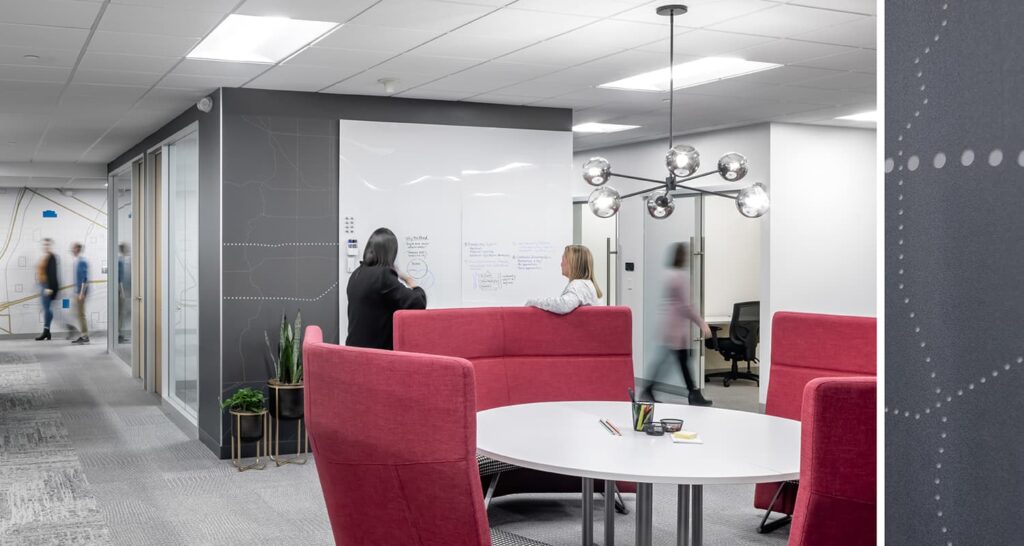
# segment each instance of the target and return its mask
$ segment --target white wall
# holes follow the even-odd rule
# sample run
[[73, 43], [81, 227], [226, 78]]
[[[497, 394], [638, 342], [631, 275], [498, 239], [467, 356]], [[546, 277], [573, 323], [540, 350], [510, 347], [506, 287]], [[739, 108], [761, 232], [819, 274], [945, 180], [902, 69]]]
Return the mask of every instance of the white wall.
[[[761, 323], [761, 378], [770, 376], [771, 316], [779, 310], [869, 316], [876, 316], [876, 132], [872, 130], [784, 124], [771, 124], [770, 189], [771, 205], [762, 234], [763, 261]], [[763, 379], [760, 384], [760, 401], [765, 402], [769, 382]]]
[[[759, 269], [752, 265], [760, 262], [758, 239], [759, 226], [765, 220], [750, 220], [740, 216], [731, 200], [710, 197], [705, 200], [705, 231], [714, 230], [706, 235], [705, 298], [714, 305], [705, 309], [717, 313], [720, 308], [728, 308], [720, 314], [731, 314], [731, 302], [757, 298]], [[643, 222], [646, 211], [642, 197], [634, 197], [624, 201], [618, 214], [619, 274], [620, 303], [631, 307], [633, 314], [633, 342], [635, 375], [642, 378], [643, 362], [643, 251], [644, 247]], [[761, 125], [676, 137], [675, 142], [692, 145], [701, 153], [702, 165], [700, 172], [715, 168], [719, 157], [725, 153], [735, 151], [746, 155], [750, 166], [750, 172], [742, 183], [725, 185], [720, 177], [713, 176], [697, 181], [703, 187], [722, 189], [741, 187], [756, 181], [767, 182], [769, 172], [769, 125]], [[609, 160], [615, 172], [661, 180], [667, 173], [664, 161], [668, 146], [665, 139], [622, 146], [579, 152], [574, 155], [572, 188], [574, 197], [586, 197], [594, 189], [581, 178], [581, 166], [587, 158], [599, 155]], [[623, 194], [653, 186], [647, 183], [614, 178], [608, 184]], [[636, 271], [624, 271], [625, 262], [636, 263]], [[750, 257], [739, 259], [731, 257], [734, 253]]]

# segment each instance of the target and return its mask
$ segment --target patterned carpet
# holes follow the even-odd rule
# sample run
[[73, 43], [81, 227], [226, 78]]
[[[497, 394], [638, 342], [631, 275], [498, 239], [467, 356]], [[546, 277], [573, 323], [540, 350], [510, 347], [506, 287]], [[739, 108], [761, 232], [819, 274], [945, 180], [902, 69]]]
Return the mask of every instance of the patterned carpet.
[[22, 351], [1, 351], [0, 356], [0, 544], [39, 545], [77, 545], [110, 544], [109, 531], [91, 491], [81, 464], [71, 443], [66, 426], [49, 390], [39, 360], [30, 353]]
[[[124, 365], [104, 353], [102, 339], [95, 338], [91, 346], [72, 346], [66, 342], [0, 341], [0, 546], [43, 545], [199, 545], [222, 546], [261, 544], [288, 545], [328, 545], [334, 543], [314, 463], [240, 473], [174, 424], [156, 396], [145, 392]], [[493, 527], [556, 546], [574, 546], [580, 543], [580, 495], [519, 495], [493, 500], [488, 516]], [[751, 506], [753, 486], [721, 486], [705, 488], [705, 545], [786, 544], [788, 528], [766, 536], [754, 532], [761, 514]], [[655, 545], [675, 544], [675, 500], [672, 486], [655, 486]], [[617, 516], [616, 533], [619, 544], [633, 544], [634, 515]], [[711, 392], [717, 403], [730, 401], [727, 395], [756, 401], [754, 386], [745, 397], [736, 387]], [[602, 538], [601, 499], [597, 499], [596, 535]], [[626, 495], [626, 504], [633, 508], [633, 495]]]

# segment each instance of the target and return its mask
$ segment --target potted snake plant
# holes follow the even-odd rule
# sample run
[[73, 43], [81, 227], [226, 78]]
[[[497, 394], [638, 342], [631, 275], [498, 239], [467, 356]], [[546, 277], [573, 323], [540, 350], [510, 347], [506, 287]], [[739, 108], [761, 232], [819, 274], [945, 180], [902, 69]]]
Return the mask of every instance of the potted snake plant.
[[301, 312], [298, 312], [293, 325], [288, 320], [287, 315], [282, 317], [278, 334], [279, 341], [276, 352], [272, 348], [269, 336], [265, 331], [265, 341], [273, 367], [273, 377], [268, 380], [270, 413], [278, 420], [300, 420], [304, 414], [302, 349], [301, 351]]

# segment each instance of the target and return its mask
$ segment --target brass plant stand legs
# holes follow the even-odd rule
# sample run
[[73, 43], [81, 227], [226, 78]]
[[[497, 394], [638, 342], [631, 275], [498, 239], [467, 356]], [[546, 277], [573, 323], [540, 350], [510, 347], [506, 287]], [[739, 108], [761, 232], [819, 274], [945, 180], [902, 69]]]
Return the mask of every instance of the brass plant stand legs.
[[[265, 457], [269, 454], [269, 447], [268, 428], [269, 424], [268, 413], [263, 413], [263, 426], [264, 432], [263, 437], [256, 442], [256, 457], [254, 462], [246, 465], [242, 463], [242, 446], [240, 421], [241, 415], [231, 414], [235, 421], [233, 434], [231, 436], [231, 448], [232, 464], [241, 472], [254, 469], [261, 470], [266, 469], [266, 462], [260, 458]], [[263, 446], [262, 455], [261, 454], [261, 445]]]
[[302, 465], [306, 463], [308, 459], [307, 455], [309, 452], [309, 443], [308, 432], [304, 431], [303, 423], [303, 419], [297, 419], [296, 452], [294, 456], [288, 457], [282, 457], [280, 453], [280, 431], [282, 427], [281, 420], [277, 414], [271, 421], [273, 439], [273, 449], [269, 456], [274, 461], [276, 466], [279, 467], [285, 464], [291, 464]]

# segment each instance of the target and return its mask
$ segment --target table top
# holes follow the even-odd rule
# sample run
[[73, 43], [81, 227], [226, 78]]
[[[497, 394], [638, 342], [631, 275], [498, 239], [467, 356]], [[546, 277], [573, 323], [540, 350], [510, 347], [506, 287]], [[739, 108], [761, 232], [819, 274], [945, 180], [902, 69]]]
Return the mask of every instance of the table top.
[[[477, 444], [479, 453], [497, 460], [532, 469], [596, 479], [652, 483], [693, 484], [731, 484], [773, 482], [799, 478], [800, 446], [800, 422], [761, 414], [714, 408], [672, 404], [656, 404], [654, 419], [675, 418], [684, 420], [684, 430], [697, 431], [704, 444], [674, 443], [670, 434], [651, 436], [630, 428], [631, 410], [629, 402], [547, 402], [501, 407], [479, 412], [477, 418]], [[599, 421], [602, 417], [612, 420], [623, 436], [611, 435]]]

